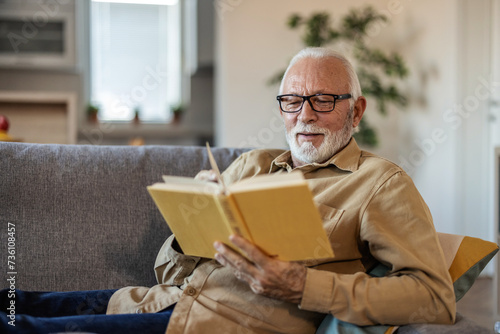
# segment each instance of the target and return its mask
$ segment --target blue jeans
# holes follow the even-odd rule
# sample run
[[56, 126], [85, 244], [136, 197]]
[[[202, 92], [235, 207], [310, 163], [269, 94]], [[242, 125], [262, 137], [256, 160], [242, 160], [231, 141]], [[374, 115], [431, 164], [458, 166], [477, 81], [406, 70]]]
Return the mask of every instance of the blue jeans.
[[107, 290], [64, 292], [31, 292], [16, 290], [15, 295], [8, 289], [0, 290], [0, 333], [41, 333], [82, 332], [101, 333], [105, 334], [142, 333], [161, 334], [165, 333], [174, 305], [160, 312], [152, 314], [131, 314], [105, 315], [110, 296], [117, 290]]

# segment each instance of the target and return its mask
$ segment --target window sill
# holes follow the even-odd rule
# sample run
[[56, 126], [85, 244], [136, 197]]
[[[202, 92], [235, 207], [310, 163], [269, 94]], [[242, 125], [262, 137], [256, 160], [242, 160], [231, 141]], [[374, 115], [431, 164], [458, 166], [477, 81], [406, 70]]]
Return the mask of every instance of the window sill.
[[131, 139], [141, 137], [146, 143], [150, 142], [167, 144], [174, 143], [180, 140], [189, 140], [197, 142], [201, 140], [209, 140], [213, 135], [213, 131], [210, 125], [193, 125], [180, 123], [176, 124], [172, 123], [166, 123], [162, 124], [156, 123], [141, 123], [137, 124], [129, 122], [100, 122], [96, 124], [88, 124], [81, 126], [78, 132], [78, 142], [84, 144], [93, 144], [97, 145], [104, 144], [127, 144]]

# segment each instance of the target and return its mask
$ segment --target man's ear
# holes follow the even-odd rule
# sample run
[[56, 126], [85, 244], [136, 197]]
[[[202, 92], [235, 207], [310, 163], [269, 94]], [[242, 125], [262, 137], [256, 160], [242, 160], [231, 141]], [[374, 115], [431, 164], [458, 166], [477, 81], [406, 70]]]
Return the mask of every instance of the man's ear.
[[354, 128], [359, 125], [365, 111], [367, 103], [366, 98], [360, 95], [354, 105], [353, 114], [353, 128]]

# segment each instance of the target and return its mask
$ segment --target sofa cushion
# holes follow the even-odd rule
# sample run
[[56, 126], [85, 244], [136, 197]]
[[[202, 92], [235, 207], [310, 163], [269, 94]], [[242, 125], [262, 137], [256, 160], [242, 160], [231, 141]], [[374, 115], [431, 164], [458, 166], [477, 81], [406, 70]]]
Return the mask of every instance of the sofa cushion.
[[477, 238], [443, 233], [439, 233], [439, 237], [445, 256], [454, 287], [456, 301], [459, 301], [471, 287], [481, 272], [498, 251], [499, 249], [497, 244]]
[[394, 333], [399, 334], [488, 334], [492, 332], [457, 313], [456, 321], [454, 325], [419, 324], [400, 326], [402, 327], [380, 326], [357, 326], [331, 318], [326, 319], [321, 325], [317, 332], [319, 334], [390, 334]]
[[[483, 269], [499, 250], [498, 246], [494, 243], [476, 238], [458, 235], [442, 233], [438, 233], [439, 240], [444, 253], [446, 264], [453, 282], [456, 301], [460, 300], [470, 288]], [[358, 326], [340, 321], [331, 315], [327, 315], [317, 331], [318, 334], [340, 333], [347, 334], [387, 334], [395, 332], [412, 334], [423, 333], [482, 333], [486, 330], [468, 319], [464, 319], [461, 315], [457, 314], [456, 323], [452, 325], [418, 324], [403, 326], [399, 327], [395, 326]], [[390, 268], [380, 264], [368, 273], [372, 276], [377, 277], [385, 276]], [[419, 316], [421, 322], [428, 321], [423, 314]]]
[[403, 326], [399, 328], [396, 332], [398, 334], [491, 334], [492, 330], [483, 327], [457, 313], [455, 325], [420, 324], [416, 324]]

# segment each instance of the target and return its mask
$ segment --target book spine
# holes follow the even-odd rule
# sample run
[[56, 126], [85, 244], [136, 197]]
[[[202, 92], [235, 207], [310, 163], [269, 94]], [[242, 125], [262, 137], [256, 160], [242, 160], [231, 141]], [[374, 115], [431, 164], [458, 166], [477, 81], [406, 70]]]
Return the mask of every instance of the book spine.
[[240, 213], [238, 208], [234, 200], [231, 195], [226, 196], [222, 195], [223, 196], [218, 196], [218, 201], [219, 207], [223, 214], [226, 218], [227, 223], [232, 232], [238, 235], [243, 237], [248, 240], [253, 241], [250, 235], [243, 218]]

